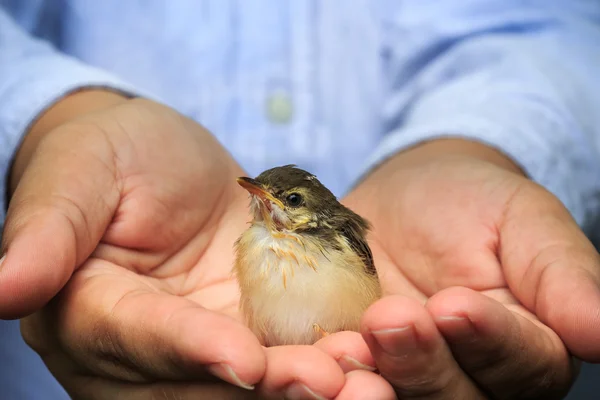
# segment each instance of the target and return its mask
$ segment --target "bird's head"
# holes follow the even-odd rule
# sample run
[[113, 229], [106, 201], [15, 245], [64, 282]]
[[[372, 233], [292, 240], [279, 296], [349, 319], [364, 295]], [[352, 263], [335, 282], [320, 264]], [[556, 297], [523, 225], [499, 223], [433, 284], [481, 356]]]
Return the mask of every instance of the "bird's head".
[[238, 178], [238, 183], [251, 194], [251, 206], [254, 222], [262, 222], [272, 231], [286, 231], [298, 232], [317, 229], [323, 226], [329, 218], [339, 210], [341, 206], [334, 195], [313, 175], [292, 165], [277, 167], [265, 171], [255, 178], [243, 177]]

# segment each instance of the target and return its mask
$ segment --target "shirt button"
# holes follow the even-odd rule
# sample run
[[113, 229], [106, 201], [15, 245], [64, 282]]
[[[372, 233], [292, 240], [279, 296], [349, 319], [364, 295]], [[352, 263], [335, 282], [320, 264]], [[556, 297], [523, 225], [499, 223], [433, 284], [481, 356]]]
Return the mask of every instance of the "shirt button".
[[281, 91], [272, 93], [267, 99], [266, 106], [266, 112], [269, 120], [274, 123], [283, 124], [288, 123], [292, 119], [293, 113], [293, 105], [290, 97], [287, 92]]

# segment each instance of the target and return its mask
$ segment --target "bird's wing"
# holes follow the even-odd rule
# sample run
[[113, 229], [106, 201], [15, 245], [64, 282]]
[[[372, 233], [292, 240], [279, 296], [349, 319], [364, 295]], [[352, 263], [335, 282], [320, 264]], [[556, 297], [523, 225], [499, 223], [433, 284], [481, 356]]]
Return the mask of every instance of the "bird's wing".
[[366, 271], [371, 274], [376, 274], [376, 270], [374, 264], [372, 253], [370, 248], [363, 233], [359, 231], [349, 223], [342, 228], [341, 232], [347, 240], [350, 246], [362, 259], [364, 263]]

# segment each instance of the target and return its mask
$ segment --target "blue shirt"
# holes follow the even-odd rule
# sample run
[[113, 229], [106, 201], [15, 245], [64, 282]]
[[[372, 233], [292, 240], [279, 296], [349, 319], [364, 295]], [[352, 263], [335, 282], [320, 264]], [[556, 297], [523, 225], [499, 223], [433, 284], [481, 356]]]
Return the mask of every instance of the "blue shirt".
[[[144, 0], [0, 0], [0, 170], [0, 187], [4, 187], [5, 172], [22, 135], [38, 114], [67, 93], [82, 87], [98, 86], [150, 97], [171, 106], [208, 127], [252, 176], [271, 166], [294, 163], [314, 173], [339, 196], [371, 168], [398, 151], [427, 140], [452, 135], [486, 143], [508, 154], [536, 181], [558, 196], [572, 213], [582, 228], [590, 235], [600, 213], [600, 131], [600, 3], [595, 0], [448, 0], [430, 1], [354, 0], [252, 0]], [[0, 384], [3, 389], [23, 383], [16, 379]], [[53, 399], [45, 388], [40, 388], [40, 398]], [[6, 340], [0, 340], [0, 346], [10, 346]]]

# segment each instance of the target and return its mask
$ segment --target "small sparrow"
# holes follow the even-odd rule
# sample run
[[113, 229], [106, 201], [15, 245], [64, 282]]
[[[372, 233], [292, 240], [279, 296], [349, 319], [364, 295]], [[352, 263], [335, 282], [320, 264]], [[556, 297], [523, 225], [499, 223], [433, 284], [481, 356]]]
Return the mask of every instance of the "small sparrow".
[[233, 268], [241, 290], [240, 309], [245, 321], [264, 346], [312, 344], [330, 333], [346, 330], [359, 331], [361, 315], [381, 294], [380, 284], [366, 236], [369, 229], [367, 221], [340, 203], [332, 193], [313, 175], [292, 165], [266, 170], [256, 178], [240, 177], [237, 181], [251, 196], [250, 207], [253, 219], [250, 226], [235, 243], [236, 260]]

